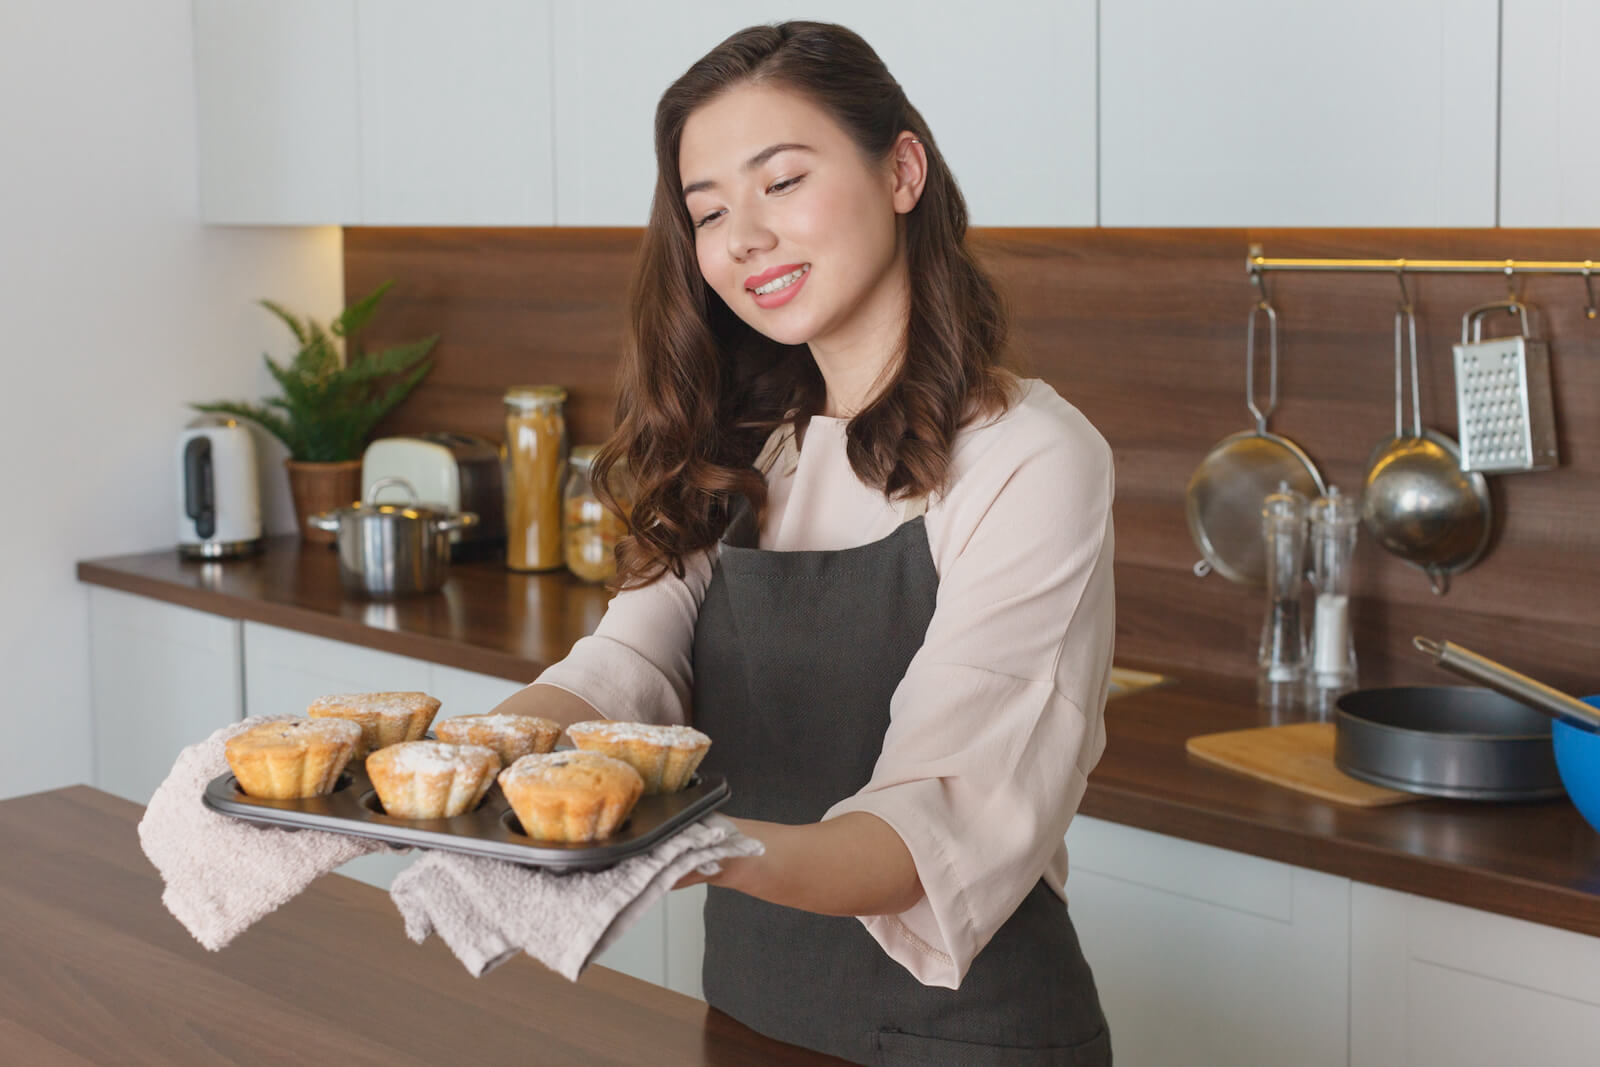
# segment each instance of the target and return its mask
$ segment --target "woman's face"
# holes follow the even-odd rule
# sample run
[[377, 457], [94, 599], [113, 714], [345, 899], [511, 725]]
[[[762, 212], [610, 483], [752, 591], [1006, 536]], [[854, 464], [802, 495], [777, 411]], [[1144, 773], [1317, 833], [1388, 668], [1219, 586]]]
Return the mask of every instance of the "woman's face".
[[922, 157], [906, 133], [881, 168], [869, 165], [843, 130], [808, 98], [791, 90], [747, 85], [728, 91], [692, 113], [684, 127], [678, 159], [701, 272], [712, 289], [750, 326], [779, 343], [844, 348], [872, 333], [903, 331], [907, 276], [897, 217], [915, 206], [923, 181]]

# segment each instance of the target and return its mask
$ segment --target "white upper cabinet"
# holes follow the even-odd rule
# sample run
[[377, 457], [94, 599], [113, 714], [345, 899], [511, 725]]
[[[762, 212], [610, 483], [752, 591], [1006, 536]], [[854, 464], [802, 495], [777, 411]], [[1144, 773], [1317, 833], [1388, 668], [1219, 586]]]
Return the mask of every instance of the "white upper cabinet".
[[195, 0], [194, 11], [200, 211], [204, 222], [242, 224], [318, 224], [359, 221], [361, 192], [355, 0]]
[[448, 5], [428, 0], [194, 0], [201, 219], [221, 224], [546, 225], [554, 222], [551, 110], [550, 8], [547, 0], [463, 0]]
[[1101, 223], [1108, 226], [1249, 226], [1486, 227], [1495, 225], [1498, 0], [1351, 0], [1341, 3], [1283, 3], [1278, 0], [1211, 0], [1205, 4], [1164, 0], [1103, 0], [1100, 19]]
[[1600, 4], [1593, 0], [1504, 0], [1502, 66], [1500, 225], [1508, 227], [1600, 227], [1600, 138], [1595, 134], [1594, 72], [1600, 64]]
[[525, 0], [358, 0], [362, 222], [369, 225], [551, 225], [554, 221], [551, 133], [550, 16], [548, 3]]
[[873, 46], [925, 119], [967, 198], [972, 224], [984, 226], [1092, 226], [1095, 222], [1095, 0], [1059, 2], [1008, 0], [981, 5], [945, 5], [937, 18], [912, 18], [902, 5], [819, 0], [803, 6], [773, 2], [735, 3], [719, 0], [686, 8], [640, 2], [599, 5], [573, 0], [555, 0], [554, 38], [557, 216], [559, 224], [641, 226], [647, 221], [656, 172], [653, 144], [654, 111], [661, 94], [688, 66], [731, 33], [751, 25], [793, 17], [846, 24]]

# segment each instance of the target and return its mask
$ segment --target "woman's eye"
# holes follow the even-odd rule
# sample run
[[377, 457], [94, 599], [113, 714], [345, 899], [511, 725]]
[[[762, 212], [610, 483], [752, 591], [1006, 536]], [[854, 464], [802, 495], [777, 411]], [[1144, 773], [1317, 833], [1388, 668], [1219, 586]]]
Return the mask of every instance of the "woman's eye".
[[[806, 175], [799, 175], [792, 178], [777, 182], [767, 188], [768, 193], [781, 193], [792, 187], [803, 179]], [[702, 228], [717, 218], [723, 212], [719, 210], [702, 217], [694, 223], [696, 229]]]

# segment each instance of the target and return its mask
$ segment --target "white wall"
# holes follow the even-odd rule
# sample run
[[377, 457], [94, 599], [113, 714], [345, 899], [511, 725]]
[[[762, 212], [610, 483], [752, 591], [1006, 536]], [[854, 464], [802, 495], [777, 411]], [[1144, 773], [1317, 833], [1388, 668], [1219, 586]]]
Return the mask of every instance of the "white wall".
[[[0, 5], [0, 414], [3, 497], [9, 512], [0, 528], [0, 729], [0, 798], [89, 780], [90, 740], [87, 599], [73, 572], [79, 559], [172, 547], [176, 539], [174, 437], [192, 416], [186, 402], [225, 398], [258, 399], [274, 391], [260, 355], [289, 353], [288, 332], [254, 301], [266, 296], [323, 318], [338, 310], [342, 293], [342, 242], [338, 229], [203, 228], [198, 221], [190, 0], [5, 0]], [[264, 454], [266, 519], [273, 533], [293, 529], [280, 446], [258, 438]]]

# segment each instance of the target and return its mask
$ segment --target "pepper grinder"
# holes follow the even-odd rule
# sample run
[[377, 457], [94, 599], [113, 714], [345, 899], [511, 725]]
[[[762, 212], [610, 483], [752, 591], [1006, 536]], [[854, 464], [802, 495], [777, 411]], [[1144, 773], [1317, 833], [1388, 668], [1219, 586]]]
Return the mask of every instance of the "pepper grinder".
[[1276, 492], [1265, 497], [1262, 510], [1262, 532], [1266, 557], [1267, 601], [1258, 655], [1258, 700], [1271, 711], [1274, 721], [1289, 717], [1289, 713], [1303, 708], [1308, 661], [1301, 597], [1306, 538], [1306, 498], [1282, 482]]
[[1312, 504], [1309, 513], [1311, 568], [1310, 581], [1316, 593], [1313, 623], [1311, 667], [1307, 677], [1307, 708], [1314, 717], [1325, 720], [1331, 716], [1337, 696], [1356, 688], [1356, 659], [1349, 613], [1352, 560], [1359, 519], [1358, 501], [1342, 496], [1337, 487], [1330, 487], [1328, 494]]

